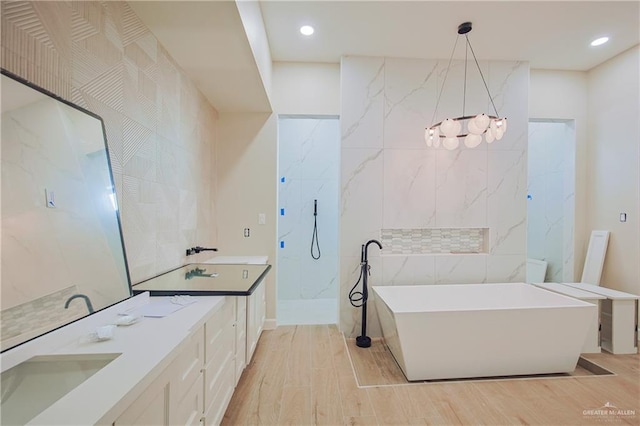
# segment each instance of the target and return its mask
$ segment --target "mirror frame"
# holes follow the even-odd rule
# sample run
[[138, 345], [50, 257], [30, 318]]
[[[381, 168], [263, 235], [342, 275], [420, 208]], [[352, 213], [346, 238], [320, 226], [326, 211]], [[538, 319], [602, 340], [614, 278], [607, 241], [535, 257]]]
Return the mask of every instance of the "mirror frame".
[[5, 69], [0, 67], [0, 74], [39, 92], [46, 96], [64, 104], [95, 119], [99, 120], [102, 131], [102, 135], [109, 175], [110, 182], [116, 195], [116, 204], [118, 207], [115, 211], [115, 216], [118, 226], [120, 242], [123, 258], [126, 278], [128, 289], [128, 296], [115, 302], [95, 310], [94, 312], [53, 328], [36, 336], [32, 337], [3, 349], [0, 352], [3, 353], [57, 330], [70, 324], [84, 319], [132, 297], [132, 286], [125, 246], [122, 224], [120, 216], [120, 204], [117, 199], [117, 194], [111, 162], [105, 124], [103, 120], [100, 116], [53, 93]]

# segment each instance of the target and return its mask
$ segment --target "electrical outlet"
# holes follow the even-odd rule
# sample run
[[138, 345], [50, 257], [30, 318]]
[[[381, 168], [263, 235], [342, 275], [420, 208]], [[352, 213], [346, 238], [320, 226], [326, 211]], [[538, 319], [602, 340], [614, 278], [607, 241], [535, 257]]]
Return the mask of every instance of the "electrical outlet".
[[250, 237], [250, 228], [244, 228], [244, 237]]
[[189, 256], [195, 254], [195, 249], [191, 248], [187, 249], [186, 250], [186, 256]]

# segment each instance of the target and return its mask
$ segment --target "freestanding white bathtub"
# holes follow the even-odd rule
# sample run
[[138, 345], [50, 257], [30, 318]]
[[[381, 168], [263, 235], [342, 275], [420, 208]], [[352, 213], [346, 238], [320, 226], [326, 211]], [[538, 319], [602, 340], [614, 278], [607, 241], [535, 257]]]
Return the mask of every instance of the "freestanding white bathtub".
[[570, 372], [575, 369], [582, 347], [594, 316], [595, 305], [522, 283], [494, 284], [419, 285], [413, 286], [374, 286], [375, 301], [385, 341], [409, 381], [424, 380], [540, 374]]

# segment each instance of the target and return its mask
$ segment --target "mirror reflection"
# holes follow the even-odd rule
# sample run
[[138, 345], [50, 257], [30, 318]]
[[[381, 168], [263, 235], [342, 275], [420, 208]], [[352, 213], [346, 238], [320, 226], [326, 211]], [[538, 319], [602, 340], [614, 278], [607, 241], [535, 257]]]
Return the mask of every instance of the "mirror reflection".
[[96, 115], [67, 103], [26, 84], [2, 69], [1, 94], [1, 291], [0, 321], [2, 351], [130, 297], [130, 282], [123, 245], [116, 196], [107, 151], [102, 120]]

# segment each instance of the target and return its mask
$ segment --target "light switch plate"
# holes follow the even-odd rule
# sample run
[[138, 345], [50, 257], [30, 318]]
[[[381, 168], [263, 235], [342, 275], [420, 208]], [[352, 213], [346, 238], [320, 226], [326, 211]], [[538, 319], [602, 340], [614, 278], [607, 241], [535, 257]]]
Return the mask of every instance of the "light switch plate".
[[53, 190], [45, 188], [46, 206], [48, 208], [56, 208], [55, 199], [55, 194]]
[[627, 214], [625, 213], [620, 213], [620, 222], [626, 222], [627, 218]]
[[259, 213], [258, 218], [258, 224], [261, 225], [265, 225], [266, 221], [266, 217], [265, 213]]

